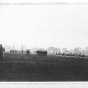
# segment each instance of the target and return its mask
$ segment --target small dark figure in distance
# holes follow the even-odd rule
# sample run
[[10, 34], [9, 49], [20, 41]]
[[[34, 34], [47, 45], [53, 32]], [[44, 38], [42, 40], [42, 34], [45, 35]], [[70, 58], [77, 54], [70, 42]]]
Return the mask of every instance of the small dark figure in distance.
[[29, 55], [30, 53], [30, 51], [28, 49], [26, 52], [26, 55]]
[[17, 53], [17, 50], [14, 50], [15, 54]]
[[82, 58], [83, 56], [83, 60], [85, 58], [85, 54], [83, 52]]
[[22, 55], [23, 53], [23, 48], [22, 50]]
[[1, 64], [3, 62], [4, 54], [5, 49], [3, 48], [1, 44], [0, 45], [0, 56]]
[[12, 50], [10, 50], [10, 53], [12, 53]]

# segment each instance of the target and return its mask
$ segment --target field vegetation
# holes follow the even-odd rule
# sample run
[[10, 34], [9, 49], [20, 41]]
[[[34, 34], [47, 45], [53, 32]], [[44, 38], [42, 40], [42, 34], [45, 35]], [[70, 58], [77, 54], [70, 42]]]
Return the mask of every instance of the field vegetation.
[[43, 82], [52, 81], [88, 81], [88, 60], [87, 58], [85, 59], [81, 58], [77, 58], [69, 57], [71, 58], [66, 57], [56, 56], [50, 55], [46, 56], [30, 55], [28, 56], [24, 54], [17, 54], [5, 53], [4, 59], [4, 63], [0, 64], [0, 81], [31, 81], [29, 82], [34, 81], [32, 82], [39, 81], [37, 82], [45, 81]]

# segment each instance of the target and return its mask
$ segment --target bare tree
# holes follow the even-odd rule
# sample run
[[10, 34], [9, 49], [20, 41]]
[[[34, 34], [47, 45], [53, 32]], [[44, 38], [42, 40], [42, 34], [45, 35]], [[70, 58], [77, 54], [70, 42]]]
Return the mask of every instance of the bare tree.
[[68, 51], [67, 48], [62, 48], [62, 51], [65, 53]]
[[74, 53], [80, 54], [78, 53], [81, 53], [81, 48], [80, 47], [76, 47], [75, 49], [74, 47], [74, 51], [73, 49]]

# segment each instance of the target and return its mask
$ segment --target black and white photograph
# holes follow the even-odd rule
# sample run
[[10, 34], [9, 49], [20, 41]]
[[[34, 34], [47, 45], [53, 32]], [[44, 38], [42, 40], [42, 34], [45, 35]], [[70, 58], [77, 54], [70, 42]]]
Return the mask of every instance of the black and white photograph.
[[1, 0], [0, 3], [0, 82], [36, 82], [34, 83], [40, 82], [38, 83], [44, 82], [42, 83], [55, 82], [87, 82], [88, 80], [88, 1], [86, 0], [79, 0], [81, 1], [73, 0], [75, 1], [69, 0], [36, 0], [17, 0], [19, 1], [11, 0]]

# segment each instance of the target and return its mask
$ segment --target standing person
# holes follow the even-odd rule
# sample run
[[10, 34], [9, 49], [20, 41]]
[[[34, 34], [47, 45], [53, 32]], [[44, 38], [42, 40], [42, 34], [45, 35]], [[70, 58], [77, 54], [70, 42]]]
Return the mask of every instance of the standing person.
[[0, 59], [2, 64], [4, 53], [5, 49], [1, 46], [3, 45], [0, 45]]
[[30, 54], [30, 50], [27, 50], [26, 53], [26, 55], [29, 55]]
[[4, 57], [5, 48], [3, 47], [2, 46], [3, 56]]
[[22, 50], [22, 55], [23, 53], [23, 48]]

